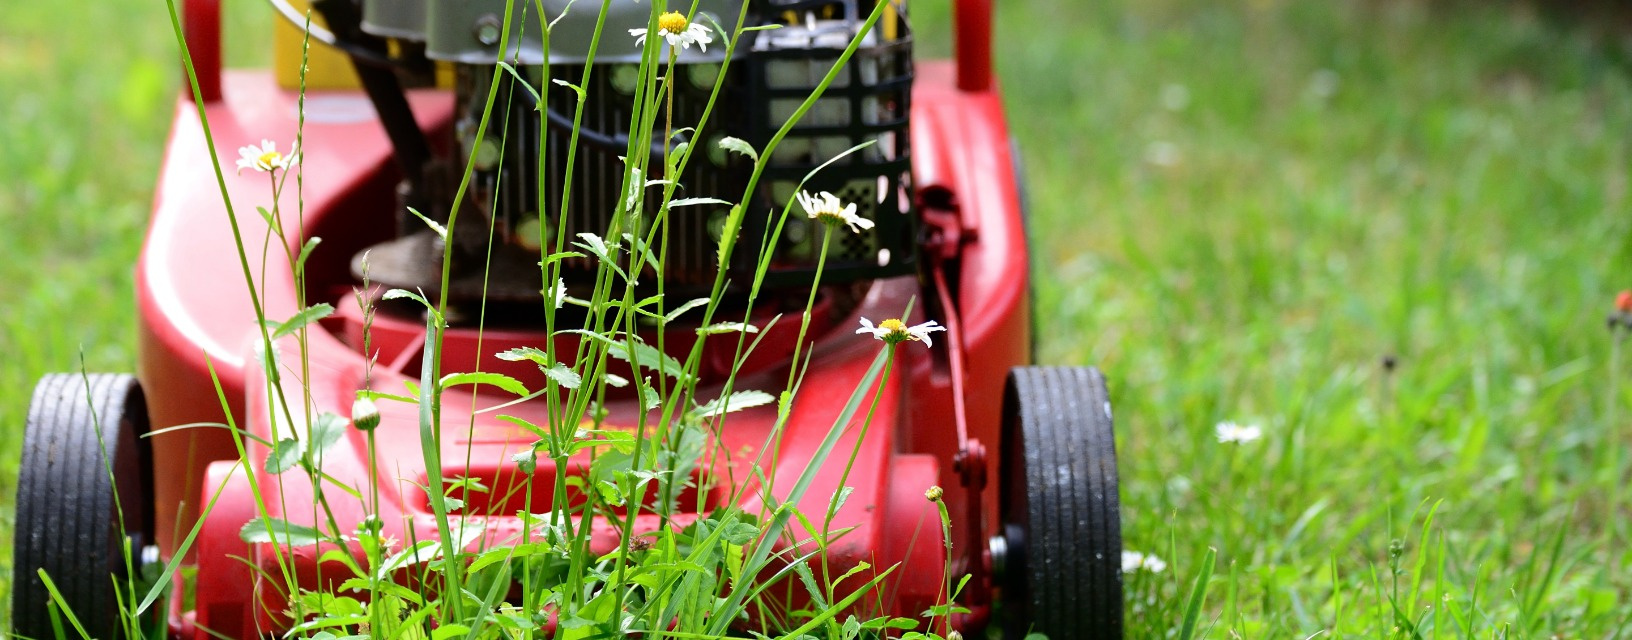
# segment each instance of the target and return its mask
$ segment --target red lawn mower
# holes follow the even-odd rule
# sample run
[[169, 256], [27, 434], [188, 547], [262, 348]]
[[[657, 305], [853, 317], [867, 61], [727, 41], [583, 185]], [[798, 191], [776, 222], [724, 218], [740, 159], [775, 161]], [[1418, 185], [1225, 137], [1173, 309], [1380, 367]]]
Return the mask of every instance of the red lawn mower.
[[[1026, 240], [1018, 163], [991, 69], [990, 0], [957, 1], [955, 60], [915, 61], [905, 8], [890, 6], [804, 121], [787, 132], [748, 203], [742, 237], [761, 238], [806, 173], [856, 144], [875, 143], [816, 174], [807, 186], [855, 203], [875, 227], [833, 246], [806, 319], [821, 239], [794, 219], [766, 251], [738, 251], [726, 265], [714, 259], [725, 212], [696, 206], [673, 218], [665, 286], [673, 300], [703, 290], [723, 270], [745, 284], [762, 259], [771, 264], [757, 317], [767, 326], [750, 358], [734, 363], [734, 339], [705, 344], [698, 376], [701, 398], [735, 372], [739, 388], [778, 389], [793, 365], [800, 320], [811, 328], [804, 382], [780, 438], [769, 439], [777, 408], [767, 405], [736, 413], [716, 436], [734, 458], [712, 463], [718, 476], [779, 488], [792, 486], [879, 351], [880, 343], [854, 334], [860, 318], [936, 321], [947, 329], [931, 348], [900, 347], [868, 429], [846, 429], [837, 448], [856, 454], [852, 471], [825, 467], [799, 505], [820, 514], [843, 484], [854, 489], [832, 520], [850, 532], [828, 551], [833, 568], [895, 567], [868, 606], [893, 616], [916, 617], [944, 597], [946, 544], [929, 487], [945, 487], [953, 576], [970, 575], [951, 625], [965, 635], [1043, 633], [1056, 640], [1122, 637], [1121, 531], [1111, 410], [1102, 376], [1090, 367], [1034, 367]], [[318, 0], [313, 7], [328, 26], [312, 33], [348, 57], [354, 88], [307, 88], [303, 123], [286, 71], [222, 71], [218, 0], [184, 0], [184, 29], [210, 131], [223, 152], [252, 139], [292, 140], [303, 126], [303, 216], [284, 216], [290, 252], [317, 236], [302, 283], [274, 268], [257, 277], [266, 318], [290, 318], [304, 300], [332, 302], [336, 313], [311, 326], [309, 372], [281, 379], [292, 398], [308, 390], [316, 408], [346, 416], [359, 389], [402, 389], [426, 364], [424, 309], [359, 291], [364, 273], [377, 285], [441, 294], [444, 243], [454, 244], [440, 372], [496, 371], [530, 383], [543, 380], [533, 365], [495, 357], [506, 350], [566, 340], [540, 324], [539, 250], [528, 234], [602, 233], [619, 199], [635, 49], [588, 58], [595, 9], [569, 12], [546, 45], [533, 30], [514, 32], [516, 71], [577, 79], [594, 64], [575, 148], [572, 115], [506, 88], [488, 114], [485, 100], [503, 39], [502, 0]], [[275, 451], [251, 438], [241, 453], [228, 430], [175, 426], [228, 422], [271, 443], [272, 388], [259, 361], [261, 336], [194, 96], [179, 99], [136, 281], [140, 354], [136, 375], [48, 375], [37, 385], [28, 417], [17, 501], [13, 614], [17, 636], [52, 637], [51, 595], [38, 575], [41, 568], [93, 637], [119, 635], [115, 581], [167, 563], [207, 511], [183, 560], [197, 570], [165, 620], [171, 638], [260, 637], [287, 631], [288, 595], [265, 577], [278, 574], [273, 543], [245, 541], [239, 530], [258, 516], [256, 495], [280, 495], [265, 509], [290, 523], [316, 524], [310, 485], [242, 473], [241, 455], [258, 466]], [[829, 70], [875, 8], [874, 0], [703, 0], [701, 9], [781, 29], [747, 33], [722, 77], [723, 47], [682, 52], [673, 77], [676, 121], [696, 122], [711, 93], [720, 91], [709, 129], [684, 134], [710, 150], [727, 135], [761, 148]], [[534, 436], [475, 408], [515, 400], [495, 388], [447, 392], [441, 469], [425, 469], [414, 406], [383, 403], [374, 460], [355, 428], [326, 453], [325, 471], [336, 484], [382, 487], [377, 525], [399, 540], [438, 538], [427, 489], [443, 477], [476, 478], [491, 488], [519, 482], [515, 456]], [[522, 504], [549, 504], [556, 483], [543, 482], [526, 492], [467, 494], [459, 519], [482, 521], [489, 537], [518, 533]], [[691, 513], [636, 516], [636, 530], [683, 527], [728, 499], [755, 513], [767, 498], [754, 488], [696, 484], [681, 501]], [[681, 178], [689, 196], [743, 194], [752, 163], [737, 154], [711, 153], [690, 164]], [[468, 155], [476, 158], [463, 226], [441, 239], [404, 210], [445, 221]], [[225, 189], [241, 212], [268, 197], [266, 174], [225, 169]], [[648, 24], [649, 7], [619, 0], [607, 4], [606, 34]], [[607, 423], [633, 425], [642, 410], [637, 398], [613, 396], [604, 401]], [[592, 515], [594, 552], [607, 553], [620, 543], [615, 525]], [[473, 148], [497, 144], [535, 162], [487, 163]], [[687, 352], [699, 338], [694, 327], [680, 327], [663, 343], [669, 352]], [[539, 460], [534, 474], [546, 478], [582, 474], [583, 466]], [[562, 275], [569, 290], [588, 285], [594, 270], [568, 261]], [[348, 528], [370, 513], [341, 499], [331, 517]], [[239, 213], [244, 238], [267, 238], [269, 220]], [[292, 552], [295, 576], [314, 573], [321, 558], [311, 550]], [[545, 421], [542, 403], [519, 403], [507, 411]], [[572, 88], [549, 85], [553, 105], [574, 105]], [[511, 122], [476, 140], [483, 116]], [[566, 216], [538, 215], [537, 202]], [[551, 16], [567, 3], [544, 0]]]

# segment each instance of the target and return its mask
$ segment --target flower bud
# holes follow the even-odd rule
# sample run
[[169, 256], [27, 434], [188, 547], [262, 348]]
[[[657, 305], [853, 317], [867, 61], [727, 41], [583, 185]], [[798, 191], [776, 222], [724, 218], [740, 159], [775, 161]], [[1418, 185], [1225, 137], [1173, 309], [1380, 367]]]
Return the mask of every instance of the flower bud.
[[942, 500], [945, 491], [940, 486], [931, 486], [925, 493], [925, 498], [933, 502], [938, 502]]
[[371, 431], [380, 425], [381, 416], [377, 407], [371, 399], [365, 397], [356, 399], [351, 410], [352, 422], [357, 429], [364, 431]]

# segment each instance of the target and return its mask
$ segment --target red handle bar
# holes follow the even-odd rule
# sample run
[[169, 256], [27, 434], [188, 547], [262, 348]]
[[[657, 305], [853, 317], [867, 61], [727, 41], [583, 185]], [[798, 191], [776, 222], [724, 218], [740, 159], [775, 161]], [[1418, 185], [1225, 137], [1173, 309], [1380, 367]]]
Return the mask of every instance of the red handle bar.
[[958, 88], [969, 93], [990, 90], [992, 74], [992, 0], [958, 0], [955, 7], [954, 41]]
[[[182, 21], [184, 35], [197, 79], [200, 96], [206, 103], [221, 100], [221, 13], [220, 0], [184, 0]], [[183, 83], [191, 97], [191, 89], [184, 76]]]

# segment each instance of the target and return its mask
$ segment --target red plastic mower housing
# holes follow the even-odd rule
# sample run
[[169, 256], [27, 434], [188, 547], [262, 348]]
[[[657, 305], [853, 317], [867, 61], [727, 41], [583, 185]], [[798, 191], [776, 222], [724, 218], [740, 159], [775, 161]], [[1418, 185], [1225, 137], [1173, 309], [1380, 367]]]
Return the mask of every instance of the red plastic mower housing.
[[[944, 543], [936, 508], [924, 495], [931, 486], [943, 487], [953, 518], [954, 574], [973, 573], [957, 625], [972, 631], [985, 623], [994, 599], [986, 541], [998, 516], [998, 497], [985, 479], [996, 477], [1005, 371], [1029, 361], [1027, 259], [1012, 147], [989, 68], [987, 6], [960, 2], [959, 60], [919, 62], [912, 101], [913, 182], [929, 233], [923, 274], [872, 281], [856, 307], [839, 313], [819, 304], [810, 319], [814, 355], [777, 452], [760, 452], [775, 417], [774, 406], [732, 414], [718, 436], [730, 455], [702, 471], [730, 482], [746, 511], [759, 512], [755, 459], [774, 495], [792, 486], [883, 344], [855, 332], [859, 318], [892, 318], [913, 307], [908, 324], [934, 318], [950, 329], [930, 347], [902, 344], [869, 423], [858, 413], [836, 450], [856, 453], [854, 466], [827, 465], [799, 507], [806, 514], [824, 514], [831, 496], [845, 486], [855, 489], [833, 519], [833, 529], [851, 528], [828, 553], [834, 576], [865, 562], [877, 571], [897, 567], [883, 585], [882, 612], [914, 618], [934, 604], [945, 583]], [[243, 262], [235, 249], [233, 225], [252, 248], [270, 236], [255, 207], [270, 204], [267, 174], [233, 172], [231, 152], [246, 141], [295, 139], [297, 93], [278, 88], [267, 71], [219, 71], [213, 1], [191, 0], [188, 27], [216, 156], [212, 156], [191, 96], [178, 100], [149, 232], [137, 271], [141, 378], [154, 428], [225, 421], [271, 442], [269, 383], [256, 360], [260, 335], [243, 275], [247, 267], [262, 290], [266, 318], [288, 318], [298, 311], [296, 284], [284, 268], [261, 269], [258, 254]], [[291, 399], [309, 389], [316, 409], [347, 416], [356, 391], [368, 386], [360, 342], [361, 319], [346, 266], [353, 254], [390, 236], [398, 177], [389, 141], [361, 92], [335, 91], [307, 95], [301, 203], [284, 196], [290, 246], [269, 246], [270, 256], [300, 250], [298, 238], [322, 238], [307, 266], [306, 300], [331, 302], [340, 310], [309, 337], [309, 374], [286, 368], [282, 383]], [[192, 552], [197, 574], [195, 609], [177, 613], [171, 628], [184, 637], [256, 637], [287, 627], [285, 595], [263, 576], [281, 576], [271, 545], [243, 543], [239, 529], [256, 516], [259, 501], [272, 516], [301, 524], [319, 524], [310, 485], [262, 475], [256, 488], [242, 471], [241, 456], [259, 469], [271, 451], [253, 441], [241, 452], [226, 429], [192, 428], [153, 436], [160, 547], [168, 557], [207, 503], [212, 505]], [[379, 509], [387, 534], [401, 540], [437, 538], [437, 528], [423, 487], [440, 477], [477, 477], [494, 491], [471, 496], [459, 517], [483, 519], [487, 531], [470, 549], [519, 538], [518, 507], [550, 503], [549, 483], [527, 495], [506, 492], [522, 481], [511, 458], [535, 436], [478, 409], [514, 399], [503, 393], [453, 391], [444, 400], [443, 470], [424, 470], [415, 407], [383, 401], [377, 456], [372, 466], [359, 430], [326, 453], [325, 469], [339, 484], [367, 487], [371, 465], [384, 495]], [[492, 357], [510, 347], [543, 346], [544, 331], [454, 329], [448, 330], [441, 371], [496, 371], [538, 384], [536, 368]], [[418, 375], [425, 331], [422, 322], [380, 317], [372, 328], [380, 363], [372, 370], [372, 388], [395, 391]], [[784, 318], [767, 332], [736, 387], [777, 391], [787, 376], [798, 319]], [[451, 128], [454, 104], [447, 92], [413, 91], [408, 99], [423, 131], [435, 133]], [[716, 394], [736, 344], [721, 339], [706, 352], [701, 398]], [[608, 423], [634, 429], [641, 419], [633, 400], [610, 402]], [[316, 585], [319, 549], [295, 549], [297, 575]], [[614, 525], [596, 522], [593, 550], [608, 552], [620, 542]], [[335, 500], [337, 521], [355, 525], [366, 515], [357, 501]], [[717, 490], [680, 501], [704, 513], [734, 492]], [[223, 205], [212, 164], [220, 157], [232, 208]], [[546, 422], [541, 410], [522, 404], [508, 412]], [[664, 527], [655, 515], [640, 515], [635, 531]], [[537, 474], [583, 473], [580, 467], [558, 470], [540, 459]], [[691, 345], [676, 337], [667, 348], [682, 355]], [[297, 353], [291, 336], [279, 350]]]

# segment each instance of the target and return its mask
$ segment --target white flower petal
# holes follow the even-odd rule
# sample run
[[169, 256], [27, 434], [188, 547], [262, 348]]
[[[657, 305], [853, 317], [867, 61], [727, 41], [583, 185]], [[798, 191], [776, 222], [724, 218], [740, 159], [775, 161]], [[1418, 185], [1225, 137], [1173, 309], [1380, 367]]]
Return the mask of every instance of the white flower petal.
[[1215, 436], [1220, 443], [1246, 443], [1259, 439], [1262, 435], [1262, 429], [1257, 425], [1242, 425], [1231, 421], [1219, 422], [1215, 427]]
[[1166, 562], [1154, 555], [1149, 555], [1134, 551], [1122, 551], [1121, 563], [1122, 573], [1130, 573], [1140, 570], [1144, 570], [1153, 573], [1159, 573], [1166, 569]]

